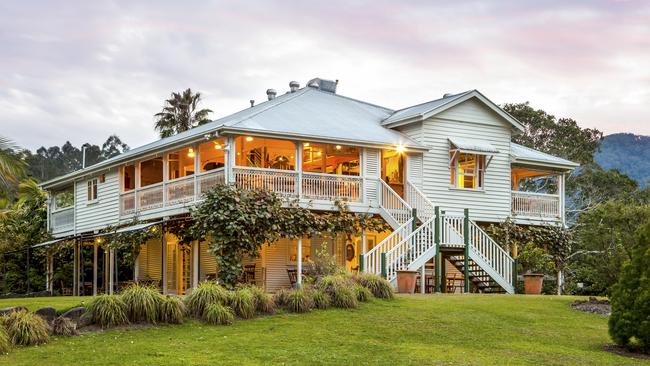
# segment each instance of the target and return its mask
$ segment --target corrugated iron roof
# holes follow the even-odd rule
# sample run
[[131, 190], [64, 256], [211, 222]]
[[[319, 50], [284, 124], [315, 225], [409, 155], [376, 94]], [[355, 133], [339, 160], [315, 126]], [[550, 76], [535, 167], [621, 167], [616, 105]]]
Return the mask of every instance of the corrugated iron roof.
[[453, 137], [448, 140], [457, 148], [463, 152], [485, 153], [494, 154], [500, 151], [493, 146], [489, 142], [475, 139], [467, 139], [463, 138]]
[[580, 164], [558, 157], [546, 153], [521, 145], [515, 143], [511, 143], [510, 152], [514, 162], [525, 163], [534, 163], [543, 164], [572, 169], [578, 167]]

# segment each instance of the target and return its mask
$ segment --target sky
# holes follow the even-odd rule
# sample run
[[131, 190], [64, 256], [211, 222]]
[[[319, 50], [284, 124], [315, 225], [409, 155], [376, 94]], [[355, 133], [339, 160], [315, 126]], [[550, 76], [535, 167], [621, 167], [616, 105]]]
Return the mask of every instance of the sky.
[[533, 107], [543, 109], [558, 117], [571, 117], [583, 127], [595, 127], [608, 134], [622, 132], [650, 135], [650, 1], [642, 1], [442, 1], [233, 1], [4, 1], [0, 3], [0, 133], [26, 148], [88, 142], [99, 144], [115, 133], [133, 148], [156, 139], [153, 114], [159, 112], [171, 92], [189, 88], [202, 94], [204, 107], [214, 110], [213, 119], [249, 107], [249, 100], [264, 101], [268, 87], [284, 93], [292, 79], [304, 84], [313, 77], [339, 80], [338, 93], [395, 109], [439, 98], [444, 94], [476, 89], [498, 104], [529, 101]]

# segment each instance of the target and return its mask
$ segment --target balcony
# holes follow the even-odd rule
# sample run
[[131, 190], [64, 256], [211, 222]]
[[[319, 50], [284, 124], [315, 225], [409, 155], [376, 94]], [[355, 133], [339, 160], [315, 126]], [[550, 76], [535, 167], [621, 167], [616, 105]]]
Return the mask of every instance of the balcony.
[[513, 215], [529, 217], [533, 218], [550, 219], [556, 220], [562, 218], [562, 207], [560, 197], [560, 195], [517, 191], [512, 191], [511, 207]]
[[61, 208], [51, 212], [50, 221], [50, 228], [53, 233], [59, 233], [74, 229], [74, 211], [73, 206], [68, 206], [70, 207]]
[[[363, 178], [354, 176], [299, 172], [289, 170], [267, 169], [247, 167], [234, 167], [232, 173], [232, 180], [235, 185], [241, 188], [250, 190], [259, 189], [269, 190], [288, 199], [301, 199], [313, 201], [325, 201], [330, 203], [336, 200], [351, 202], [363, 202]], [[145, 187], [138, 188], [133, 191], [121, 194], [120, 201], [120, 211], [122, 215], [168, 207], [172, 207], [200, 200], [200, 196], [216, 185], [225, 183], [225, 172], [223, 168], [194, 176], [186, 177]]]

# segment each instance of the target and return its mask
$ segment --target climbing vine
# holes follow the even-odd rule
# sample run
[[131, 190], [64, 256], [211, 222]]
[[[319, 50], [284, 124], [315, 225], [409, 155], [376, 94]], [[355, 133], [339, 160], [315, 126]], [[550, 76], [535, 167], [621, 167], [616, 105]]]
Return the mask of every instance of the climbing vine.
[[140, 230], [136, 230], [121, 232], [117, 232], [120, 228], [138, 225], [144, 223], [135, 218], [127, 223], [114, 226], [109, 226], [102, 230], [102, 233], [107, 234], [99, 240], [100, 245], [106, 250], [116, 249], [122, 256], [122, 261], [126, 266], [133, 267], [143, 244], [152, 239], [161, 238], [161, 231], [159, 225], [153, 225], [147, 228]]

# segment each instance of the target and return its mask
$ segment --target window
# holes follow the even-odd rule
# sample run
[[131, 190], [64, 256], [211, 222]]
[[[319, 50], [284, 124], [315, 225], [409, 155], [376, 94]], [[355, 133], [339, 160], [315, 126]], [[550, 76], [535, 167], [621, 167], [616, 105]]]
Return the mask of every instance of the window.
[[195, 159], [195, 152], [194, 148], [190, 147], [168, 154], [168, 180], [171, 180], [192, 175], [194, 174], [195, 167], [194, 163]]
[[307, 172], [344, 175], [352, 175], [356, 176], [360, 175], [360, 150], [356, 147], [332, 144], [326, 144], [303, 142], [302, 167], [302, 171]]
[[225, 143], [224, 139], [218, 139], [204, 143], [199, 146], [200, 170], [202, 172], [204, 172], [216, 169], [223, 168], [225, 163], [225, 159], [224, 148]]
[[241, 136], [235, 139], [236, 159], [236, 165], [244, 167], [266, 168], [284, 170], [295, 170], [295, 158], [296, 148], [294, 143], [290, 141], [264, 138], [245, 136]]
[[87, 201], [90, 202], [95, 201], [97, 198], [97, 193], [98, 179], [96, 179], [98, 178], [92, 179], [87, 182]]
[[53, 194], [54, 202], [54, 209], [60, 209], [69, 207], [74, 204], [74, 194], [72, 188], [64, 191], [60, 191]]
[[140, 187], [143, 187], [154, 184], [159, 183], [163, 181], [163, 162], [162, 158], [153, 158], [140, 163]]
[[[302, 240], [302, 262], [305, 263], [309, 262], [313, 260], [311, 250], [311, 240], [306, 238]], [[298, 262], [298, 240], [291, 240], [289, 243], [289, 262]]]
[[464, 153], [457, 150], [450, 150], [450, 167], [451, 175], [450, 179], [451, 185], [457, 188], [472, 189], [482, 189], [483, 187], [485, 163], [485, 155], [478, 154]]
[[128, 165], [123, 167], [122, 173], [123, 189], [124, 192], [129, 191], [135, 189], [135, 165]]

